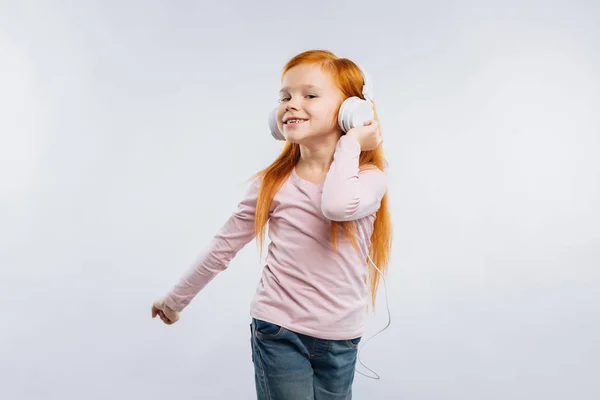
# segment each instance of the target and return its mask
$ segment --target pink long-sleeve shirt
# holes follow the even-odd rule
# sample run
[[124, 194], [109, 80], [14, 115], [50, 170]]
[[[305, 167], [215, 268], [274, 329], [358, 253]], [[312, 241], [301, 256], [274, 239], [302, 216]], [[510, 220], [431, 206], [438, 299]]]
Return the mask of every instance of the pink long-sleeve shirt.
[[[359, 171], [360, 144], [352, 137], [342, 136], [337, 144], [330, 170], [322, 183], [316, 184], [300, 178], [294, 169], [276, 195], [270, 207], [268, 236], [270, 241], [263, 271], [251, 304], [250, 316], [271, 322], [296, 332], [323, 339], [342, 340], [363, 336], [366, 307], [370, 299], [370, 293], [365, 281], [368, 273], [367, 254], [368, 245], [357, 235], [360, 252], [356, 251], [341, 230], [337, 236], [338, 253], [334, 251], [330, 238], [330, 222], [357, 220], [366, 238], [371, 237], [376, 212], [387, 189], [387, 180], [384, 172], [376, 168]], [[256, 202], [261, 181], [257, 178], [251, 184], [237, 210], [225, 223], [197, 259], [165, 297], [166, 305], [179, 312], [220, 272], [226, 269], [236, 254], [255, 237], [254, 227]]]

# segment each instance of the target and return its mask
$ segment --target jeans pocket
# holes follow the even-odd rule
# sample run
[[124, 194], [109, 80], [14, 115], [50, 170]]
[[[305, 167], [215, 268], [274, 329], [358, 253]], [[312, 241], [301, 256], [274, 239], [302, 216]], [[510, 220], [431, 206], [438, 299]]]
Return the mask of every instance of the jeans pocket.
[[256, 337], [265, 339], [278, 337], [282, 335], [285, 329], [285, 328], [270, 322], [257, 319], [255, 319], [255, 331]]
[[346, 344], [352, 348], [357, 348], [361, 340], [361, 337], [356, 338], [347, 340], [346, 339]]

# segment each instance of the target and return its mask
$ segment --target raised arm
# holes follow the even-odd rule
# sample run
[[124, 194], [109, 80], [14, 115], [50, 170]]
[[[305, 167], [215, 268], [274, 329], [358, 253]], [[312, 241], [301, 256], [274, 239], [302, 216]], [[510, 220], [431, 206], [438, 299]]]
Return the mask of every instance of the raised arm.
[[337, 143], [333, 161], [324, 183], [321, 208], [324, 216], [333, 221], [347, 221], [359, 219], [375, 212], [379, 209], [381, 200], [387, 191], [387, 178], [384, 172], [374, 166], [361, 170], [359, 168], [359, 160], [361, 149], [359, 142], [355, 139], [346, 135], [341, 137]]

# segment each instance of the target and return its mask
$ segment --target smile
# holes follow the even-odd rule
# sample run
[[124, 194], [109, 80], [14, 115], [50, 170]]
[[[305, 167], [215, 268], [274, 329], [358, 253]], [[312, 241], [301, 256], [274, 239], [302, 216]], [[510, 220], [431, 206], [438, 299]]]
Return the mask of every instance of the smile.
[[289, 120], [284, 124], [288, 125], [292, 125], [304, 123], [307, 120], [296, 119], [293, 119]]

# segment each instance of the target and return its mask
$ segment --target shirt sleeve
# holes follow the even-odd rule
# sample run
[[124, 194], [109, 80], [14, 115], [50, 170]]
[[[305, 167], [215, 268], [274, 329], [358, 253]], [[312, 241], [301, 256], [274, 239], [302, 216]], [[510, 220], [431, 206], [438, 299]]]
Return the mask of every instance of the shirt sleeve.
[[359, 159], [361, 151], [359, 142], [355, 138], [347, 136], [342, 136], [337, 143], [332, 164], [323, 184], [321, 209], [324, 216], [328, 219], [334, 221], [349, 221], [359, 219], [374, 213], [379, 209], [381, 200], [387, 191], [387, 178], [384, 172], [375, 167], [360, 171], [359, 166]]
[[195, 261], [182, 276], [179, 281], [164, 298], [165, 303], [171, 308], [177, 311], [184, 309], [201, 290], [220, 272], [226, 269], [230, 262], [241, 249], [255, 237], [255, 216], [256, 204], [260, 186], [260, 179], [255, 179], [250, 186], [235, 212], [231, 215], [213, 238], [210, 243], [200, 254]]

